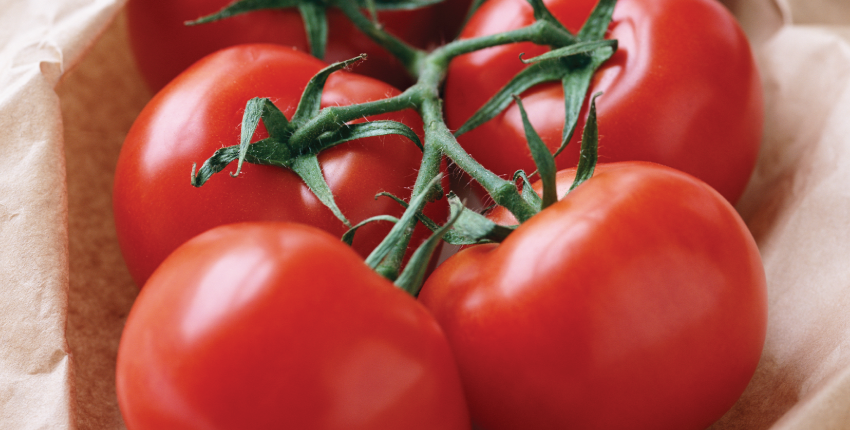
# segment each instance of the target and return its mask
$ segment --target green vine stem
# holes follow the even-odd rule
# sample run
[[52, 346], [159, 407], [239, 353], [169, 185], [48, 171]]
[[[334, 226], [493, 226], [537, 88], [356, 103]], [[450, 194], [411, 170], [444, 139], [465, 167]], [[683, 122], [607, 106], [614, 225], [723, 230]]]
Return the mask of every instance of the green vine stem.
[[415, 48], [380, 28], [375, 22], [364, 16], [358, 4], [349, 0], [333, 0], [331, 4], [341, 10], [356, 27], [365, 34], [400, 60], [408, 72], [414, 79], [418, 78], [420, 68], [419, 65], [427, 54], [426, 52]]
[[[602, 0], [578, 36], [570, 34], [546, 9], [541, 0], [527, 0], [535, 10], [536, 21], [526, 27], [493, 35], [453, 41], [428, 53], [413, 47], [386, 32], [364, 14], [357, 2], [346, 0], [328, 0], [326, 4], [340, 9], [360, 30], [399, 59], [416, 80], [415, 84], [398, 96], [356, 105], [327, 107], [298, 123], [286, 143], [297, 155], [314, 154], [324, 149], [319, 139], [324, 133], [337, 131], [347, 123], [360, 118], [413, 108], [419, 113], [424, 123], [423, 157], [410, 199], [431, 201], [443, 197], [443, 189], [434, 180], [439, 176], [443, 155], [481, 184], [497, 204], [506, 208], [522, 223], [540, 211], [540, 198], [532, 199], [520, 191], [514, 178], [504, 179], [485, 168], [463, 149], [445, 123], [440, 89], [451, 61], [455, 57], [486, 48], [513, 43], [526, 42], [549, 46], [552, 50], [601, 39], [616, 0]], [[400, 220], [401, 237], [375, 268], [378, 273], [392, 281], [398, 277], [404, 256], [417, 221], [415, 217], [407, 217], [405, 221]]]

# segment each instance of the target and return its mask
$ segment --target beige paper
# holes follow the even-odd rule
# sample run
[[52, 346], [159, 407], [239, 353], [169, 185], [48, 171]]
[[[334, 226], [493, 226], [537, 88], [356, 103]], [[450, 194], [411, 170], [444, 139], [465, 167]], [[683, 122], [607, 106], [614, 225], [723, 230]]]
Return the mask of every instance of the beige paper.
[[[0, 424], [0, 428], [60, 428], [123, 429], [114, 391], [114, 363], [120, 331], [136, 292], [120, 258], [111, 221], [111, 178], [121, 141], [135, 115], [149, 97], [141, 82], [128, 51], [123, 18], [115, 22], [74, 70], [68, 71], [113, 16], [123, 0], [6, 0], [0, 13], [0, 127], [0, 242]], [[758, 239], [769, 282], [769, 326], [764, 355], [754, 380], [739, 402], [713, 429], [850, 429], [850, 354], [850, 311], [850, 201], [850, 29], [850, 4], [845, 0], [726, 0], [753, 41], [766, 90], [766, 130], [763, 149], [754, 177], [738, 208]]]
[[64, 329], [67, 312], [68, 256], [66, 219], [67, 203], [61, 117], [58, 97], [53, 90], [63, 72], [75, 64], [118, 9], [120, 1], [48, 0], [6, 0], [0, 14], [0, 149], [0, 239], [0, 412], [0, 427], [7, 429], [59, 429], [72, 427], [71, 370]]
[[124, 426], [117, 406], [114, 371], [118, 345], [124, 322], [138, 291], [127, 270], [118, 247], [111, 208], [111, 195], [115, 166], [122, 143], [135, 118], [151, 96], [137, 71], [131, 54], [128, 50], [124, 14], [121, 14], [80, 63], [58, 86], [65, 126], [70, 250], [70, 304], [66, 337], [73, 354], [76, 420], [80, 429], [118, 429]]
[[787, 24], [758, 44], [758, 60], [762, 71], [766, 97], [766, 119], [764, 143], [756, 172], [738, 208], [753, 232], [763, 257], [769, 286], [769, 325], [765, 349], [757, 374], [739, 403], [716, 428], [761, 429], [773, 424], [772, 429], [850, 429], [850, 331], [850, 210], [850, 79], [850, 2], [801, 0], [780, 4]]

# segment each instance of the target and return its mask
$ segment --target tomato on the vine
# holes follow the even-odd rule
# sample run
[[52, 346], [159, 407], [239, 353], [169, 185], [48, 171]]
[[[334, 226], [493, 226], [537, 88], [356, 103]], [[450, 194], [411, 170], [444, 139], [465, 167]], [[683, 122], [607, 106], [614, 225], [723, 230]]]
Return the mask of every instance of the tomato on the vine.
[[180, 246], [156, 271], [130, 311], [119, 348], [116, 375], [119, 404], [129, 429], [203, 428], [208, 429], [414, 429], [469, 430], [470, 424], [458, 373], [444, 335], [430, 314], [413, 298], [370, 270], [356, 254], [331, 235], [308, 226], [282, 223], [245, 223], [217, 227]]
[[[503, 243], [470, 247], [448, 259], [427, 279], [419, 297], [444, 329], [455, 354], [473, 420], [487, 430], [540, 429], [705, 429], [736, 402], [755, 371], [765, 339], [767, 311], [765, 276], [756, 244], [734, 208], [713, 189], [689, 175], [663, 166], [639, 161], [600, 165], [595, 176], [517, 228]], [[567, 190], [575, 170], [559, 173], [559, 190]], [[515, 224], [508, 213], [502, 210], [492, 216], [498, 223]]]
[[[761, 84], [747, 39], [732, 16], [721, 3], [713, 0], [619, 0], [606, 38], [619, 40], [619, 50], [598, 71], [587, 94], [605, 93], [598, 101], [599, 121], [601, 125], [599, 157], [602, 162], [641, 160], [667, 165], [691, 174], [705, 181], [733, 203], [740, 197], [754, 167], [762, 133], [763, 105]], [[456, 130], [497, 91], [525, 66], [518, 57], [523, 52], [526, 59], [542, 53], [548, 49], [528, 42], [491, 48], [461, 56], [453, 60], [447, 75], [445, 97], [447, 125]], [[470, 154], [495, 173], [509, 176], [519, 169], [534, 171], [517, 105], [513, 104], [498, 116], [476, 129], [459, 137], [459, 141]], [[557, 82], [535, 86], [521, 95], [532, 123], [548, 146], [554, 151], [561, 143], [565, 109], [562, 84]], [[533, 23], [532, 7], [524, 0], [489, 0], [482, 6], [464, 29], [461, 38], [470, 38], [518, 28]], [[573, 32], [578, 32], [597, 0], [544, 0], [546, 5], [557, 19]], [[569, 147], [557, 158], [559, 168], [573, 167], [577, 164], [580, 132], [576, 132]], [[586, 102], [577, 128], [581, 131], [587, 108]]]
[[[187, 27], [183, 23], [217, 12], [234, 0], [130, 0], [127, 7], [130, 40], [140, 71], [152, 90], [157, 91], [197, 60], [217, 50], [240, 44], [253, 43], [272, 43], [295, 47], [304, 52], [310, 52], [302, 19], [297, 9], [254, 11], [215, 22]], [[411, 82], [400, 62], [362, 33], [339, 11], [331, 9], [327, 13], [329, 33], [325, 60], [329, 62], [343, 61], [366, 52], [370, 59], [357, 69], [359, 73], [377, 78], [401, 88]], [[415, 46], [424, 48], [436, 38], [436, 14], [433, 7], [414, 10], [382, 11], [377, 16], [388, 32]]]
[[[113, 207], [119, 242], [131, 275], [140, 287], [161, 261], [183, 242], [215, 226], [235, 222], [273, 220], [307, 223], [340, 237], [347, 228], [310, 190], [300, 178], [291, 171], [272, 166], [245, 164], [238, 179], [229, 177], [226, 172], [214, 176], [199, 189], [190, 185], [190, 174], [194, 163], [200, 165], [220, 147], [239, 144], [241, 120], [247, 101], [254, 97], [269, 97], [287, 117], [291, 118], [308, 80], [326, 66], [323, 62], [291, 48], [273, 45], [241, 45], [209, 55], [179, 76], [154, 97], [140, 114], [127, 136], [118, 161], [113, 194]], [[318, 154], [324, 176], [343, 214], [354, 224], [372, 216], [387, 214], [399, 216], [404, 208], [389, 198], [375, 199], [376, 193], [387, 192], [406, 199], [409, 195], [422, 157], [421, 150], [405, 137], [392, 135], [359, 139], [336, 146]], [[381, 99], [398, 94], [397, 90], [375, 79], [340, 71], [329, 76], [322, 98], [322, 105], [347, 105]], [[392, 226], [388, 223], [374, 223], [361, 228], [354, 240], [354, 249], [365, 256], [381, 241]], [[406, 110], [369, 118], [396, 120], [421, 133], [421, 120], [415, 112]], [[445, 219], [447, 204], [444, 199], [426, 207], [426, 213], [438, 220]], [[429, 233], [422, 226], [415, 235], [412, 244], [419, 244]], [[261, 123], [256, 138], [266, 137]]]

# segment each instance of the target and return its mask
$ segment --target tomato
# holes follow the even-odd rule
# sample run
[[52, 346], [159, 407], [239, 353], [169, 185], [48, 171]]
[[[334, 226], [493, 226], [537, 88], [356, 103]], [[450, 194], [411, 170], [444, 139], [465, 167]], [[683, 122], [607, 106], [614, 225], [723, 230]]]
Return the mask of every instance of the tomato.
[[[163, 259], [185, 241], [215, 226], [233, 222], [274, 220], [306, 223], [340, 236], [348, 229], [311, 192], [301, 179], [289, 170], [278, 167], [244, 164], [240, 178], [231, 178], [226, 172], [236, 171], [235, 163], [199, 188], [192, 187], [189, 181], [193, 163], [200, 165], [220, 147], [239, 144], [240, 126], [246, 102], [253, 97], [270, 97], [289, 119], [309, 79], [325, 66], [323, 62], [291, 48], [273, 45], [242, 45], [217, 52], [195, 64], [155, 96], [140, 114], [128, 134], [118, 160], [113, 195], [113, 207], [119, 243], [131, 274], [140, 287]], [[389, 198], [374, 199], [376, 194], [385, 191], [404, 198], [409, 196], [421, 159], [421, 150], [404, 137], [394, 135], [350, 141], [323, 152], [318, 156], [324, 175], [340, 209], [353, 224], [379, 214], [401, 215], [403, 208]], [[378, 80], [337, 71], [329, 77], [322, 99], [322, 105], [345, 105], [375, 100], [398, 94], [397, 90]], [[354, 249], [365, 257], [380, 242], [391, 227], [387, 222], [361, 228], [354, 240]], [[421, 132], [421, 120], [415, 112], [407, 110], [372, 118], [398, 120]], [[435, 219], [445, 219], [448, 204], [443, 199], [425, 208]], [[419, 243], [430, 233], [422, 226], [412, 242]]]
[[[756, 369], [765, 337], [767, 311], [765, 277], [756, 243], [731, 205], [709, 186], [691, 176], [663, 166], [640, 162], [623, 162], [600, 167], [594, 177], [517, 228], [503, 243], [468, 247], [440, 265], [423, 286], [420, 298], [444, 329], [455, 354], [473, 420], [488, 430], [513, 429], [705, 429], [735, 403]], [[558, 181], [561, 192], [568, 188], [575, 171], [562, 171]], [[511, 223], [503, 211], [493, 216], [498, 222]]]
[[370, 270], [357, 255], [332, 236], [308, 226], [282, 223], [246, 223], [219, 227], [189, 241], [173, 253], [153, 275], [131, 310], [121, 339], [117, 363], [117, 392], [122, 413], [129, 429], [203, 428], [208, 429], [469, 429], [470, 423], [457, 371], [445, 337], [429, 313], [410, 296]]
[[473, 2], [472, 0], [444, 0], [436, 6], [437, 10], [436, 12], [440, 19], [439, 21], [441, 42], [447, 42], [452, 40], [457, 37], [462, 25]]
[[[297, 9], [256, 11], [211, 23], [188, 27], [182, 23], [217, 12], [234, 0], [130, 0], [127, 7], [130, 42], [142, 75], [152, 90], [157, 91], [194, 62], [219, 49], [244, 43], [273, 43], [295, 47], [305, 52], [310, 52], [302, 19]], [[358, 68], [357, 72], [378, 78], [399, 87], [411, 83], [407, 73], [397, 60], [354, 27], [338, 10], [330, 10], [328, 14], [329, 34], [325, 60], [329, 62], [342, 61], [367, 52], [370, 59]], [[387, 31], [418, 47], [426, 47], [435, 37], [435, 11], [432, 7], [413, 11], [388, 11], [379, 13], [379, 19]]]
[[[733, 203], [740, 197], [754, 167], [760, 143], [763, 119], [763, 103], [760, 79], [746, 38], [731, 14], [719, 2], [712, 0], [619, 0], [607, 38], [619, 40], [619, 51], [597, 72], [588, 93], [604, 92], [597, 102], [600, 127], [600, 161], [645, 160], [667, 165], [691, 174], [705, 181]], [[517, 58], [522, 52], [527, 59], [548, 49], [528, 43], [491, 48], [456, 58], [450, 65], [445, 88], [446, 119], [450, 129], [457, 129], [498, 90], [525, 66]], [[482, 164], [498, 174], [509, 176], [519, 169], [531, 172], [535, 170], [526, 142], [521, 118], [516, 104], [512, 104], [506, 111], [482, 126], [460, 137], [459, 142]], [[564, 119], [564, 103], [561, 82], [536, 86], [522, 94], [522, 101], [536, 130], [553, 151], [560, 145]], [[532, 9], [525, 0], [488, 0], [478, 11], [464, 30], [462, 38], [470, 38], [518, 28], [533, 22]], [[552, 13], [569, 29], [576, 32], [589, 15], [596, 0], [544, 0]], [[577, 165], [581, 120], [569, 146], [556, 160], [560, 169]], [[581, 118], [586, 117], [586, 103]]]

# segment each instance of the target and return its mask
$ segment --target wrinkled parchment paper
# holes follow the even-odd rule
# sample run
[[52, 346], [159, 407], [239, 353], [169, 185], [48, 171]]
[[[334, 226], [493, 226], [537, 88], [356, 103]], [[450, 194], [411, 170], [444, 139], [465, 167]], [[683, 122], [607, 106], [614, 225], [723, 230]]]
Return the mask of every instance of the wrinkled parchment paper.
[[[111, 215], [111, 183], [120, 145], [136, 114], [151, 96], [141, 81], [127, 47], [125, 18], [119, 11], [125, 0], [0, 0], [0, 159], [0, 429], [124, 429], [114, 392], [114, 361], [122, 326], [137, 291], [120, 258]], [[763, 148], [757, 169], [738, 209], [754, 233], [763, 256], [769, 287], [769, 323], [764, 355], [754, 379], [737, 405], [711, 429], [850, 429], [850, 267], [850, 2], [843, 0], [725, 0], [753, 41], [766, 92], [766, 121]]]
[[65, 321], [67, 317], [69, 264], [67, 218], [68, 202], [65, 181], [65, 158], [63, 152], [63, 130], [59, 99], [54, 89], [61, 76], [80, 59], [120, 6], [117, 0], [3, 0], [0, 4], [0, 162], [0, 313], [0, 427], [7, 429], [58, 429], [72, 427], [74, 409], [71, 359], [65, 335]]

